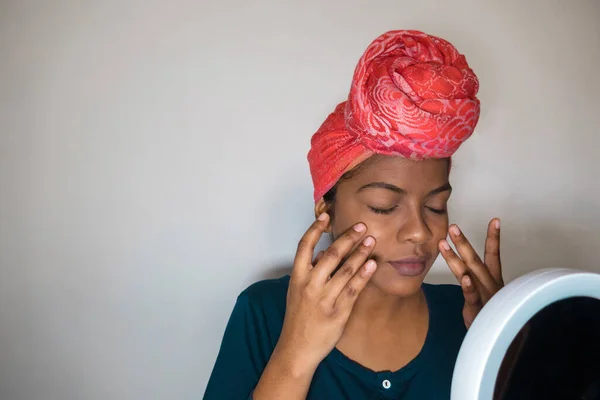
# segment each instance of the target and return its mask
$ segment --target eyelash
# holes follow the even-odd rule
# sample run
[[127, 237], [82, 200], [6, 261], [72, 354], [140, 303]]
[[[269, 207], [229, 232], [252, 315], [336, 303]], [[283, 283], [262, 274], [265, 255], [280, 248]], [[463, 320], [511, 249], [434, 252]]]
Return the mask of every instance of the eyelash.
[[376, 214], [385, 215], [391, 214], [397, 207], [397, 206], [387, 209], [380, 209], [369, 206], [369, 209]]
[[[388, 215], [392, 213], [397, 207], [397, 206], [387, 209], [380, 209], [369, 206], [369, 209], [376, 214], [383, 215]], [[447, 213], [446, 209], [435, 209], [430, 207], [426, 207], [427, 209], [436, 214], [437, 214], [441, 215]]]
[[441, 214], [446, 214], [447, 210], [445, 209], [436, 209], [429, 207], [427, 207], [430, 211], [436, 214], [443, 215]]

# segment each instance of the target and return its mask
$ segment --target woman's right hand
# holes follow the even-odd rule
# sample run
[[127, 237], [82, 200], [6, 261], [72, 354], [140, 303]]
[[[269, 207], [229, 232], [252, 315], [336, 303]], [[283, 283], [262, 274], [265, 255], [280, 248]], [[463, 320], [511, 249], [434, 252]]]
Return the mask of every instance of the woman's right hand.
[[[367, 260], [375, 245], [375, 239], [370, 236], [365, 237], [367, 229], [363, 223], [356, 224], [339, 237], [334, 243], [313, 261], [314, 249], [329, 223], [329, 216], [323, 213], [312, 225], [300, 240], [293, 267], [287, 297], [287, 307], [281, 335], [275, 350], [278, 354], [287, 360], [288, 366], [296, 375], [310, 374], [333, 349], [340, 339], [357, 298], [376, 270], [375, 260]], [[343, 260], [343, 265], [333, 274]]]

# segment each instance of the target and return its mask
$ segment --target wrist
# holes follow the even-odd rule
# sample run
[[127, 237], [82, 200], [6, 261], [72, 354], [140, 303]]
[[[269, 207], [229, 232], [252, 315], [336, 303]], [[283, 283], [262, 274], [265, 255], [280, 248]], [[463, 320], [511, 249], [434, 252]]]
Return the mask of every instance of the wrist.
[[298, 380], [311, 379], [318, 366], [319, 362], [311, 361], [306, 352], [299, 351], [291, 346], [286, 346], [278, 343], [274, 350], [272, 357], [271, 356], [273, 363], [277, 365], [278, 369], [283, 373], [293, 379]]

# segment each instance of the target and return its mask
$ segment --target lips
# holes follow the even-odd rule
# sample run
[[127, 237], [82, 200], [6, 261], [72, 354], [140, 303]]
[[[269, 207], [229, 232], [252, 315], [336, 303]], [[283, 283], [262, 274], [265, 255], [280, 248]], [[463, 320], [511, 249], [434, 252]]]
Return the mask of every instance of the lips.
[[389, 261], [388, 264], [393, 268], [400, 274], [404, 276], [416, 276], [420, 275], [426, 270], [428, 258], [426, 257], [412, 257], [399, 260]]

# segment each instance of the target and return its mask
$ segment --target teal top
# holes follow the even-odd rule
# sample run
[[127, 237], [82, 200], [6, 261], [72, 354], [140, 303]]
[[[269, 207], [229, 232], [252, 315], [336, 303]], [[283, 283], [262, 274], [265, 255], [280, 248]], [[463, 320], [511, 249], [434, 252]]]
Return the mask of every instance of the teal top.
[[[462, 312], [464, 301], [461, 289], [458, 285], [440, 285], [422, 284], [430, 315], [428, 332], [422, 350], [409, 364], [397, 371], [373, 371], [352, 360], [335, 348], [320, 364], [315, 372], [306, 400], [363, 400], [367, 399], [422, 400], [441, 400], [450, 398], [451, 379], [458, 352], [466, 332]], [[225, 331], [219, 353], [204, 395], [204, 400], [245, 400], [250, 399], [281, 333], [286, 307], [286, 297], [290, 276], [285, 276], [278, 279], [264, 280], [251, 285], [239, 295]]]

